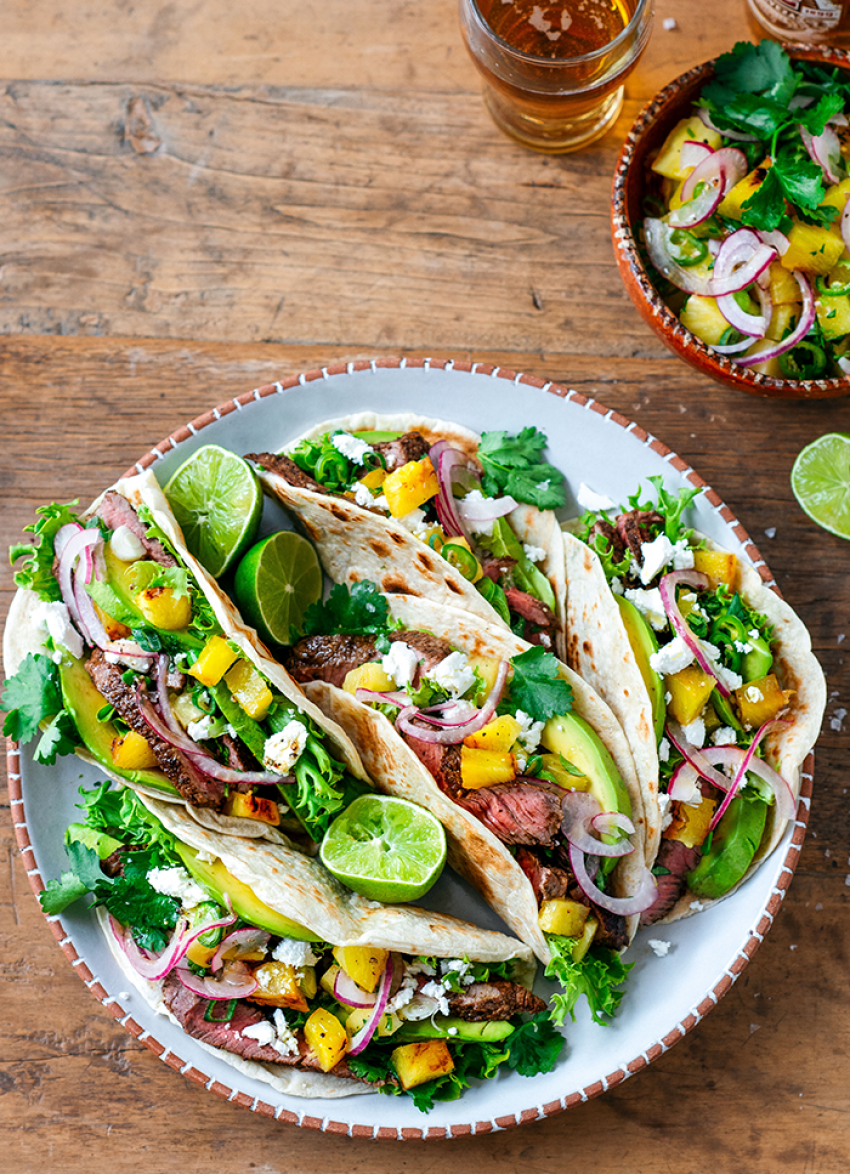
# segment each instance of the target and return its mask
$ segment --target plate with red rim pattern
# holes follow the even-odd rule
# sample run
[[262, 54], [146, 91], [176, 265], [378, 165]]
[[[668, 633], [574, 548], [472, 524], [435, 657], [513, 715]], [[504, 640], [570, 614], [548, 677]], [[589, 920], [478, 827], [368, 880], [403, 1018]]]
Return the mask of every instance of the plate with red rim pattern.
[[[790, 822], [777, 849], [733, 896], [688, 919], [639, 934], [625, 956], [634, 964], [618, 1016], [608, 1028], [593, 1024], [584, 1005], [566, 1029], [566, 1046], [554, 1071], [526, 1079], [510, 1071], [467, 1090], [459, 1100], [438, 1103], [429, 1114], [420, 1113], [409, 1098], [375, 1094], [308, 1100], [284, 1094], [234, 1069], [153, 1011], [133, 989], [112, 955], [93, 915], [80, 905], [47, 919], [58, 943], [81, 980], [122, 1026], [170, 1067], [211, 1092], [267, 1117], [330, 1133], [396, 1139], [455, 1137], [504, 1129], [556, 1114], [606, 1091], [639, 1072], [691, 1030], [717, 1003], [744, 969], [773, 922], [794, 871], [804, 837], [812, 788], [813, 754], [803, 767], [802, 793], [796, 820]], [[460, 423], [475, 430], [518, 430], [532, 423], [548, 434], [548, 460], [566, 473], [568, 488], [567, 516], [579, 514], [575, 496], [581, 483], [622, 502], [650, 475], [661, 474], [670, 488], [705, 487], [692, 509], [695, 526], [755, 567], [768, 587], [778, 589], [761, 555], [731, 511], [683, 460], [634, 423], [593, 400], [561, 386], [488, 365], [441, 361], [373, 360], [312, 370], [243, 394], [182, 427], [141, 456], [129, 474], [151, 467], [162, 485], [196, 448], [211, 442], [239, 453], [276, 450], [320, 421], [358, 411], [415, 412]], [[76, 818], [77, 788], [100, 781], [99, 773], [71, 756], [50, 767], [35, 763], [29, 750], [6, 743], [14, 829], [35, 894], [68, 867], [61, 840], [66, 826]], [[466, 883], [449, 873], [422, 902], [491, 928], [503, 927]], [[266, 502], [261, 534], [290, 524], [276, 504]], [[647, 942], [650, 935], [670, 943], [666, 956], [659, 957]]]

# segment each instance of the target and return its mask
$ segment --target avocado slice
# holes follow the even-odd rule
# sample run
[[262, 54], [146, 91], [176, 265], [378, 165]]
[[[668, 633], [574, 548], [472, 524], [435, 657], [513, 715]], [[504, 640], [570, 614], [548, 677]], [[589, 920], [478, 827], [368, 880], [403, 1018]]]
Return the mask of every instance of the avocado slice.
[[743, 878], [760, 844], [765, 828], [768, 805], [764, 801], [739, 794], [733, 798], [715, 830], [711, 846], [692, 871], [687, 874], [688, 887], [695, 896], [715, 899], [723, 896]]
[[[544, 727], [541, 742], [548, 750], [560, 754], [590, 780], [590, 785], [587, 789], [598, 801], [603, 812], [619, 812], [631, 817], [632, 811], [631, 800], [614, 761], [604, 744], [590, 725], [574, 712], [550, 718]], [[604, 857], [599, 865], [606, 875], [616, 866], [618, 857]], [[607, 842], [613, 842], [607, 837], [602, 837]]]
[[665, 689], [662, 677], [650, 667], [650, 656], [659, 650], [657, 639], [647, 619], [633, 603], [622, 596], [615, 596], [628, 639], [651, 702], [656, 741], [660, 742], [664, 732], [666, 718]]
[[66, 829], [65, 838], [66, 844], [78, 842], [97, 852], [100, 861], [106, 859], [123, 846], [122, 842], [116, 839], [105, 832], [90, 828], [81, 823], [73, 823]]
[[352, 433], [352, 435], [368, 444], [373, 444], [389, 442], [400, 438], [403, 434], [399, 432], [374, 430], [362, 430]]
[[439, 1018], [436, 1024], [429, 1019], [418, 1021], [406, 1021], [392, 1036], [393, 1042], [410, 1042], [427, 1039], [444, 1038], [483, 1042], [496, 1042], [504, 1039], [511, 1035], [516, 1028], [508, 1021], [469, 1022], [453, 1016]]
[[718, 717], [725, 725], [739, 732], [743, 732], [743, 727], [728, 700], [721, 695], [717, 689], [714, 689], [710, 696], [711, 702]]
[[774, 660], [768, 641], [761, 636], [757, 638], [747, 635], [747, 641], [751, 646], [751, 651], [744, 654], [741, 664], [741, 672], [744, 682], [759, 680], [768, 675], [772, 668]]
[[[145, 560], [128, 563], [123, 562], [112, 553], [110, 543], [104, 545], [104, 555], [107, 571], [107, 579], [103, 583], [95, 578], [86, 588], [87, 592], [107, 615], [131, 628], [150, 628], [150, 624], [135, 603], [137, 569]], [[204, 641], [186, 629], [168, 631], [167, 636], [187, 648], [201, 649]]]
[[218, 858], [210, 862], [199, 859], [196, 850], [176, 839], [173, 847], [192, 877], [207, 890], [211, 897], [220, 905], [225, 906], [224, 893], [228, 893], [234, 913], [245, 922], [278, 936], [292, 938], [304, 941], [322, 941], [320, 937], [307, 928], [290, 919], [262, 901], [255, 895], [249, 886], [236, 879]]
[[106, 703], [106, 699], [98, 692], [81, 659], [64, 656], [58, 667], [64, 707], [71, 715], [83, 745], [108, 773], [118, 776], [130, 782], [150, 787], [169, 795], [180, 794], [162, 771], [156, 770], [139, 770], [133, 771], [119, 770], [113, 762], [111, 751], [113, 739], [121, 735], [111, 721], [103, 722], [97, 720], [97, 714]]

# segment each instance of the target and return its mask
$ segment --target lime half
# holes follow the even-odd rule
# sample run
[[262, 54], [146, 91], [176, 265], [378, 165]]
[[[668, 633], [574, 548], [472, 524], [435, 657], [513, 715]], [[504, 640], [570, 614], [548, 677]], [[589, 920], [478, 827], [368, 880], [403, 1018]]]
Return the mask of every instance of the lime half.
[[322, 570], [314, 548], [306, 539], [292, 531], [280, 531], [256, 543], [243, 557], [236, 570], [234, 581], [234, 596], [244, 617], [267, 643], [290, 644], [302, 631], [304, 614], [308, 606], [318, 601], [322, 597], [323, 583]]
[[218, 578], [235, 562], [256, 536], [262, 512], [263, 496], [257, 477], [245, 460], [216, 445], [208, 445], [199, 449], [180, 466], [166, 486], [164, 492], [182, 530], [189, 550], [214, 578]]
[[442, 825], [430, 812], [407, 800], [383, 795], [364, 795], [353, 801], [331, 824], [321, 846], [320, 854], [322, 862], [334, 876], [349, 888], [370, 899], [386, 903], [419, 899], [434, 885], [441, 873], [446, 859], [446, 838]]
[[826, 530], [844, 538], [850, 538], [850, 434], [830, 433], [822, 436], [807, 446], [799, 454], [791, 471], [791, 487], [797, 502], [809, 517]]

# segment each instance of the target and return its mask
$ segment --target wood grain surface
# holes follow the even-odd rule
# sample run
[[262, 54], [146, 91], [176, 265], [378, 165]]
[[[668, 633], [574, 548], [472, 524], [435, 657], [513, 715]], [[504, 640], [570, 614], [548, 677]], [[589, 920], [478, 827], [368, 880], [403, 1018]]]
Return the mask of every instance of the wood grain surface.
[[[831, 690], [817, 760], [809, 836], [777, 921], [747, 969], [718, 1007], [679, 1044], [637, 1077], [557, 1118], [466, 1141], [385, 1145], [314, 1133], [258, 1118], [187, 1083], [127, 1035], [91, 997], [57, 948], [33, 898], [15, 842], [6, 792], [0, 834], [5, 879], [0, 889], [0, 1168], [30, 1174], [89, 1170], [298, 1174], [319, 1168], [423, 1174], [464, 1160], [473, 1174], [589, 1168], [603, 1174], [830, 1173], [846, 1170], [850, 1023], [847, 1006], [850, 804], [846, 710], [850, 710], [848, 546], [810, 523], [791, 498], [788, 476], [797, 451], [822, 431], [850, 430], [848, 402], [774, 404], [714, 386], [671, 357], [642, 325], [619, 285], [607, 234], [610, 179], [618, 144], [641, 103], [677, 73], [748, 35], [739, 0], [662, 0], [650, 50], [630, 84], [624, 116], [604, 142], [578, 155], [546, 160], [510, 143], [489, 123], [458, 33], [453, 1], [390, 6], [380, 0], [174, 3], [149, 8], [112, 0], [95, 5], [7, 0], [0, 43], [0, 222], [0, 541], [8, 545], [44, 500], [89, 499], [160, 438], [225, 399], [282, 376], [341, 360], [397, 355], [476, 359], [564, 383], [618, 410], [674, 448], [721, 494], [761, 548], [786, 596], [808, 624]], [[0, 620], [13, 590], [10, 569], [0, 559]]]

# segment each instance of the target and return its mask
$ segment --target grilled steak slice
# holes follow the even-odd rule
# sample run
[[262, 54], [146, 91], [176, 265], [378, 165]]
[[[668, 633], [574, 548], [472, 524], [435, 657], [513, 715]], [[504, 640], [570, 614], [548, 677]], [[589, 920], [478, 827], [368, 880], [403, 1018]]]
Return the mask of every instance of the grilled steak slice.
[[85, 666], [98, 690], [130, 727], [147, 739], [157, 759], [159, 767], [176, 787], [180, 794], [191, 806], [221, 809], [224, 799], [224, 785], [201, 774], [181, 751], [157, 737], [148, 725], [138, 707], [134, 690], [124, 682], [120, 668], [108, 662], [100, 649], [96, 649]]
[[318, 680], [341, 687], [348, 672], [353, 669], [376, 659], [377, 653], [374, 636], [342, 635], [326, 636], [317, 635], [306, 637], [296, 642], [285, 654], [283, 664], [292, 677], [299, 683]]
[[562, 814], [559, 797], [548, 790], [529, 783], [496, 784], [495, 785], [465, 792], [458, 802], [475, 816], [505, 844], [551, 846], [561, 826]]
[[530, 881], [539, 906], [544, 900], [564, 897], [574, 882], [572, 874], [565, 869], [549, 865], [542, 861], [532, 849], [521, 847], [517, 850], [516, 861]]
[[[309, 1048], [301, 1032], [295, 1033], [301, 1053], [283, 1055], [270, 1045], [263, 1045], [257, 1040], [241, 1035], [243, 1030], [269, 1018], [260, 1007], [241, 999], [236, 1002], [230, 1022], [207, 1022], [204, 1017], [209, 1002], [190, 991], [182, 985], [173, 971], [163, 982], [163, 999], [187, 1034], [216, 1048], [253, 1060], [320, 1071], [319, 1061]], [[344, 1058], [332, 1069], [333, 1075], [355, 1079]]]
[[450, 1013], [466, 1021], [502, 1021], [520, 1013], [537, 1014], [545, 1009], [545, 1002], [519, 983], [505, 980], [494, 980], [486, 982], [475, 982], [460, 992], [447, 995]]
[[167, 551], [159, 540], [147, 538], [145, 528], [132, 505], [117, 492], [111, 490], [106, 492], [97, 510], [97, 514], [109, 529], [116, 530], [122, 525], [127, 526], [141, 542], [150, 559], [166, 567], [177, 566], [177, 560]]
[[223, 733], [217, 740], [225, 749], [227, 758], [226, 765], [231, 769], [242, 771], [256, 771], [264, 769], [245, 745], [227, 733]]
[[655, 867], [662, 867], [669, 870], [669, 874], [656, 876], [658, 894], [652, 906], [641, 914], [640, 926], [650, 925], [664, 917], [673, 907], [686, 890], [686, 873], [695, 867], [701, 856], [700, 848], [688, 848], [678, 840], [662, 839]]
[[389, 634], [390, 641], [401, 641], [420, 654], [422, 661], [422, 671], [427, 673], [454, 651], [449, 642], [428, 632], [399, 630]]
[[482, 574], [497, 584], [502, 575], [508, 573], [516, 564], [517, 560], [507, 557], [497, 558], [493, 556], [485, 556], [481, 562]]
[[386, 461], [388, 471], [392, 471], [411, 461], [419, 460], [429, 452], [430, 445], [424, 437], [417, 431], [411, 431], [392, 441], [380, 442], [370, 445], [374, 450], [382, 454]]
[[456, 802], [460, 802], [465, 796], [461, 781], [461, 747], [457, 745], [443, 745], [422, 740], [410, 735], [403, 735], [407, 743], [433, 777], [442, 791]]
[[246, 459], [257, 463], [264, 469], [280, 476], [294, 487], [306, 489], [323, 494], [328, 494], [328, 490], [323, 487], [308, 474], [303, 471], [291, 458], [280, 454], [264, 453], [250, 453], [245, 455]]
[[547, 605], [533, 596], [514, 587], [508, 587], [505, 593], [508, 604], [511, 609], [527, 621], [540, 627], [546, 629], [557, 627], [557, 618]]
[[631, 552], [637, 561], [641, 561], [641, 548], [643, 543], [651, 540], [651, 526], [664, 525], [664, 518], [656, 511], [632, 510], [625, 514], [620, 514], [616, 520], [616, 529], [623, 543]]

